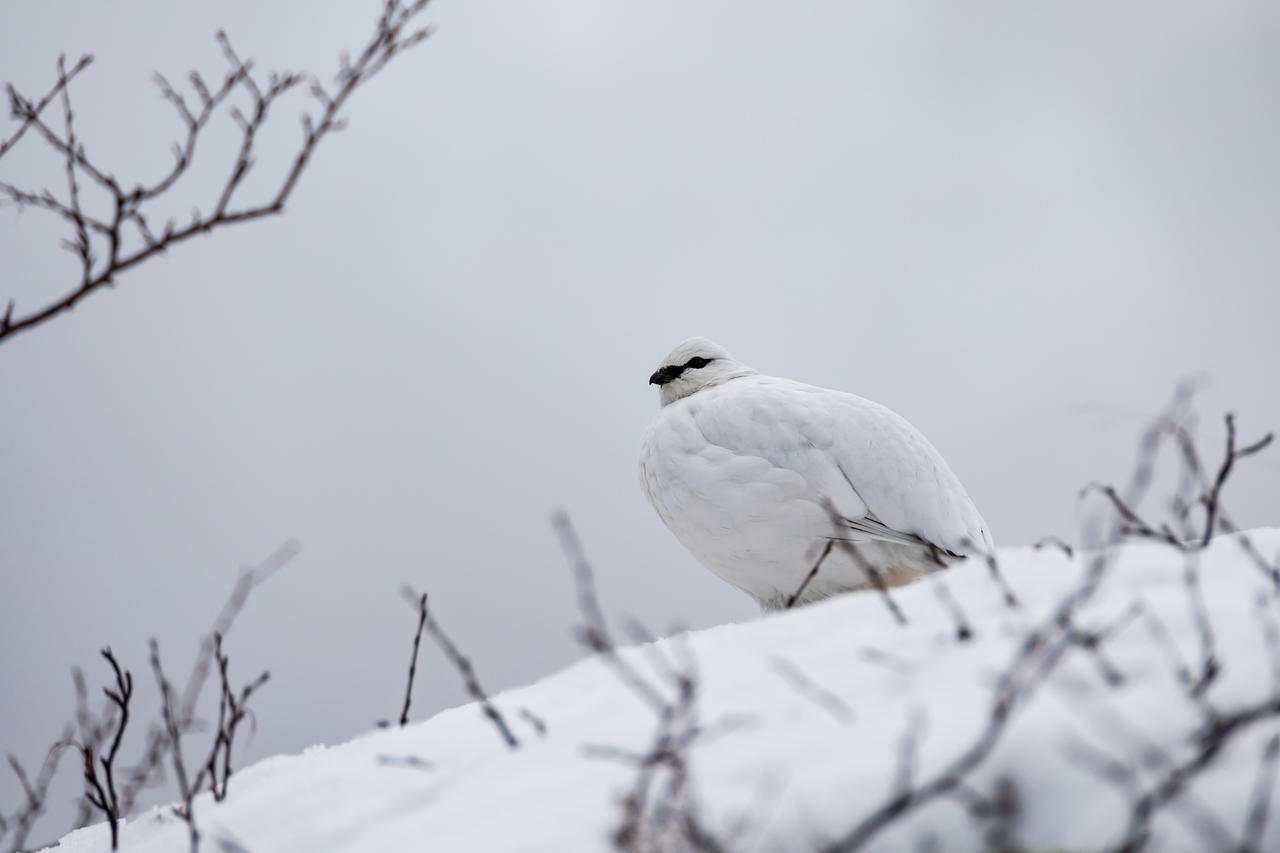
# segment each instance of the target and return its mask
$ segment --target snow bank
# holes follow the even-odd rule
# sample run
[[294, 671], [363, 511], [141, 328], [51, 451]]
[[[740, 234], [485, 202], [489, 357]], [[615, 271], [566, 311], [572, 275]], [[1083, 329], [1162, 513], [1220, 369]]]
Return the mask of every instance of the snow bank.
[[[994, 682], [1032, 628], [1041, 624], [1080, 577], [1088, 557], [1022, 548], [1001, 551], [1000, 566], [1022, 606], [1008, 607], [982, 561], [969, 561], [946, 572], [943, 580], [972, 628], [972, 639], [958, 642], [956, 620], [930, 581], [893, 591], [909, 622], [899, 626], [876, 594], [856, 594], [741, 624], [723, 626], [624, 651], [624, 658], [661, 685], [663, 668], [695, 660], [702, 734], [690, 749], [691, 785], [704, 826], [737, 849], [792, 851], [822, 848], [908, 785], [926, 783], [973, 742], [990, 718]], [[485, 851], [586, 851], [608, 849], [621, 817], [621, 799], [637, 775], [633, 763], [589, 753], [596, 746], [645, 753], [657, 727], [656, 714], [595, 657], [530, 686], [500, 694], [494, 700], [523, 743], [509, 751], [475, 705], [454, 708], [406, 728], [370, 732], [347, 743], [267, 760], [234, 774], [226, 802], [197, 797], [196, 812], [205, 850], [383, 853], [400, 850]], [[1096, 655], [1084, 643], [1070, 646], [1053, 672], [1019, 708], [991, 755], [964, 783], [964, 797], [953, 792], [914, 809], [872, 837], [867, 850], [912, 850], [932, 837], [935, 850], [987, 850], [994, 823], [974, 817], [972, 800], [1003, 787], [1008, 814], [1001, 830], [1030, 850], [1098, 850], [1123, 837], [1134, 801], [1198, 748], [1192, 737], [1208, 713], [1178, 676], [1178, 659], [1196, 674], [1203, 643], [1180, 552], [1160, 544], [1129, 544], [1074, 624], [1082, 634], [1111, 627]], [[1223, 536], [1200, 556], [1200, 578], [1216, 659], [1223, 668], [1201, 699], [1223, 714], [1278, 694], [1263, 621], [1278, 605], [1265, 577], [1233, 538]], [[1151, 847], [1163, 851], [1210, 849], [1213, 837], [1243, 834], [1265, 743], [1280, 722], [1273, 711], [1232, 739], [1186, 793], [1156, 815]], [[163, 853], [187, 849], [186, 825], [162, 807], [129, 820], [121, 829], [121, 850]], [[71, 833], [59, 842], [62, 853], [107, 851], [110, 840], [105, 823]], [[1280, 529], [1250, 533], [1261, 554], [1280, 553]], [[1270, 823], [1262, 849], [1280, 849], [1279, 820]], [[547, 722], [540, 737], [518, 712], [525, 707]]]

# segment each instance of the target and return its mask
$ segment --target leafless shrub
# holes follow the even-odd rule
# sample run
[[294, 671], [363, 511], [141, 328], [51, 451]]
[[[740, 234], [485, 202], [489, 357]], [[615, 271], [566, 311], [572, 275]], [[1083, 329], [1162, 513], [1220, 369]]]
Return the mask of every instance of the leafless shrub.
[[[1117, 545], [1131, 538], [1152, 538], [1187, 548], [1168, 525], [1149, 525], [1134, 510], [1150, 485], [1161, 440], [1177, 432], [1172, 429], [1190, 401], [1190, 388], [1180, 388], [1167, 412], [1144, 433], [1132, 477], [1124, 494], [1107, 484], [1091, 487], [1105, 495], [1119, 516], [1099, 549], [1088, 559], [1082, 579], [1059, 603], [1049, 617], [1025, 635], [1010, 663], [1000, 673], [985, 726], [958, 756], [929, 779], [904, 786], [900, 780], [912, 778], [910, 758], [914, 750], [903, 749], [899, 761], [899, 788], [842, 836], [823, 848], [830, 853], [858, 850], [911, 811], [946, 794], [965, 789], [965, 779], [991, 755], [1014, 716], [1072, 648], [1085, 648], [1106, 666], [1101, 654], [1103, 644], [1137, 614], [1127, 615], [1117, 624], [1101, 631], [1081, 631], [1076, 625], [1076, 613], [1091, 599], [1110, 570]], [[1280, 713], [1280, 693], [1229, 714], [1214, 712], [1207, 703], [1200, 703], [1204, 716], [1196, 740], [1199, 748], [1186, 761], [1172, 764], [1156, 784], [1136, 797], [1125, 838], [1117, 850], [1138, 850], [1145, 844], [1151, 820], [1207, 766], [1230, 738], [1256, 722]], [[1193, 603], [1201, 647], [1200, 673], [1194, 675], [1183, 665], [1179, 671], [1191, 698], [1202, 697], [1216, 673], [1212, 632], [1199, 592], [1198, 577], [1189, 570], [1183, 577]], [[1203, 493], [1206, 521], [1200, 547], [1210, 539], [1215, 519], [1223, 518], [1220, 500], [1224, 477]], [[1234, 446], [1234, 426], [1228, 418], [1228, 449], [1221, 471], [1229, 473], [1235, 461], [1265, 447], [1269, 438], [1237, 450]]]
[[665, 659], [656, 647], [651, 645], [656, 670], [667, 686], [654, 682], [626, 660], [615, 647], [595, 591], [594, 573], [567, 514], [559, 511], [552, 518], [553, 527], [572, 570], [584, 624], [577, 632], [580, 641], [655, 714], [657, 725], [648, 749], [639, 754], [612, 747], [588, 747], [588, 756], [622, 761], [635, 767], [636, 774], [621, 803], [619, 823], [610, 835], [614, 848], [627, 853], [658, 853], [662, 851], [693, 850], [702, 853], [723, 853], [730, 848], [706, 824], [692, 790], [690, 748], [709, 731], [699, 721], [697, 707], [699, 680], [695, 663], [690, 656], [677, 664]]
[[228, 673], [229, 659], [222, 649], [222, 636], [215, 633], [215, 659], [219, 674], [220, 695], [218, 717], [214, 740], [208, 757], [195, 783], [199, 788], [201, 778], [205, 779], [215, 800], [220, 801], [226, 797], [229, 780], [232, 773], [231, 760], [232, 749], [237, 728], [249, 715], [247, 704], [249, 699], [269, 678], [269, 673], [264, 671], [255, 679], [247, 684], [237, 693], [232, 689]]
[[[211, 630], [202, 643], [195, 662], [180, 693], [173, 693], [173, 715], [175, 720], [190, 721], [195, 718], [195, 706], [215, 660], [218, 637], [225, 637], [253, 590], [271, 577], [298, 554], [299, 548], [296, 542], [290, 541], [283, 544], [258, 565], [241, 571], [228, 598], [215, 619]], [[150, 727], [141, 759], [134, 767], [121, 791], [120, 806], [122, 816], [132, 813], [140, 792], [157, 778], [161, 771], [171, 737], [166, 724], [161, 719]]]
[[[69, 84], [93, 62], [87, 55], [68, 68], [64, 57], [58, 60], [56, 82], [44, 96], [32, 101], [8, 84], [7, 93], [17, 128], [0, 142], [1, 158], [32, 131], [64, 162], [67, 182], [64, 192], [30, 189], [0, 181], [0, 202], [46, 211], [66, 221], [72, 234], [63, 245], [76, 256], [80, 269], [77, 281], [60, 296], [18, 315], [12, 298], [0, 316], [0, 342], [69, 310], [94, 292], [115, 284], [124, 273], [196, 236], [237, 224], [280, 214], [321, 141], [345, 125], [339, 114], [355, 91], [384, 68], [392, 59], [426, 39], [431, 30], [416, 23], [429, 0], [385, 0], [370, 38], [353, 58], [343, 54], [331, 90], [314, 75], [288, 72], [258, 76], [252, 61], [240, 58], [225, 33], [216, 34], [228, 68], [217, 83], [209, 83], [196, 71], [188, 75], [192, 94], [185, 95], [160, 74], [156, 79], [163, 98], [172, 104], [183, 126], [183, 140], [174, 146], [174, 164], [154, 182], [119, 180], [110, 168], [92, 156], [76, 132]], [[215, 115], [224, 110], [239, 126], [241, 142], [226, 180], [201, 213], [196, 199], [176, 206], [194, 208], [190, 221], [155, 224], [157, 199], [174, 204], [174, 188], [195, 159], [197, 143]], [[255, 163], [255, 145], [273, 107], [304, 82], [318, 106], [302, 115], [302, 138], [287, 166], [276, 178], [275, 190], [263, 198], [243, 202], [238, 191]], [[81, 196], [84, 181], [104, 192], [110, 203], [100, 210], [91, 210]], [[61, 99], [63, 128], [59, 130], [44, 115], [55, 98]], [[229, 105], [233, 96], [248, 98], [248, 110]]]
[[[461, 676], [468, 694], [479, 704], [483, 713], [490, 721], [508, 747], [515, 750], [519, 747], [519, 742], [512, 732], [505, 719], [481, 685], [471, 661], [462, 654], [427, 608], [427, 594], [420, 595], [407, 586], [402, 589], [402, 595], [418, 610], [420, 622]], [[417, 641], [415, 636], [415, 659]]]
[[104, 688], [105, 695], [116, 709], [118, 720], [111, 746], [106, 756], [98, 758], [102, 765], [105, 788], [98, 776], [96, 766], [96, 748], [93, 742], [81, 742], [80, 747], [83, 763], [86, 791], [84, 800], [105, 814], [110, 828], [112, 850], [118, 849], [118, 824], [121, 816], [114, 778], [114, 768], [121, 741], [129, 719], [129, 705], [133, 691], [133, 681], [131, 673], [122, 669], [109, 647], [100, 652], [113, 669], [116, 689]]
[[63, 751], [75, 746], [73, 728], [68, 724], [59, 738], [48, 750], [34, 779], [30, 778], [19, 760], [12, 754], [7, 755], [7, 759], [23, 790], [24, 802], [15, 812], [6, 817], [0, 812], [0, 841], [12, 828], [13, 834], [9, 842], [8, 853], [18, 853], [23, 850], [33, 826], [46, 807], [49, 786], [56, 772]]
[[164, 673], [156, 639], [150, 639], [150, 662], [161, 696], [161, 725], [165, 734], [165, 750], [173, 769], [181, 802], [172, 811], [187, 824], [190, 852], [197, 853], [201, 836], [196, 820], [193, 800], [206, 783], [215, 800], [221, 801], [226, 795], [231, 772], [231, 752], [237, 726], [246, 718], [248, 698], [269, 678], [265, 672], [237, 692], [231, 688], [228, 672], [229, 659], [222, 649], [222, 634], [214, 633], [214, 657], [220, 676], [219, 716], [213, 742], [207, 758], [194, 774], [189, 772], [182, 746], [182, 738], [194, 728], [195, 720], [183, 711], [172, 685]]
[[[231, 749], [237, 727], [248, 717], [247, 700], [266, 680], [266, 673], [237, 692], [231, 690], [227, 669], [229, 660], [222, 650], [222, 640], [255, 587], [273, 575], [298, 552], [297, 543], [286, 542], [259, 565], [242, 571], [202, 645], [181, 692], [176, 690], [161, 668], [158, 645], [152, 639], [150, 662], [162, 695], [159, 717], [150, 725], [140, 757], [120, 783], [120, 759], [124, 733], [133, 716], [133, 678], [109, 648], [100, 652], [112, 668], [115, 684], [103, 689], [107, 702], [100, 715], [91, 710], [83, 673], [73, 668], [79, 738], [75, 737], [76, 728], [70, 725], [49, 751], [35, 781], [31, 781], [14, 755], [8, 757], [27, 797], [24, 806], [11, 816], [0, 815], [0, 841], [12, 827], [11, 853], [22, 850], [37, 818], [43, 813], [48, 786], [52, 780], [62, 750], [73, 746], [80, 755], [85, 791], [74, 826], [86, 825], [96, 808], [106, 816], [115, 850], [120, 821], [132, 813], [142, 789], [162, 776], [165, 759], [173, 766], [182, 803], [175, 811], [189, 821], [192, 851], [197, 849], [199, 836], [190, 802], [206, 782], [217, 800], [224, 798], [231, 769]], [[196, 725], [195, 705], [210, 669], [215, 664], [221, 677], [218, 723], [210, 753], [194, 777], [188, 774], [180, 739]]]
[[171, 684], [165, 675], [160, 659], [158, 643], [153, 637], [150, 641], [150, 663], [161, 694], [161, 722], [165, 738], [164, 746], [173, 768], [181, 804], [173, 807], [173, 812], [187, 824], [190, 849], [191, 853], [198, 853], [200, 836], [194, 810], [194, 797], [198, 791], [199, 781], [188, 774], [182, 750], [182, 737], [190, 728], [193, 721], [189, 716], [182, 715]]
[[[1178, 414], [1168, 414], [1153, 426], [1155, 442], [1166, 436], [1175, 442], [1182, 464], [1182, 484], [1170, 501], [1174, 521], [1149, 521], [1136, 510], [1136, 501], [1124, 499], [1112, 486], [1094, 482], [1085, 487], [1084, 493], [1096, 492], [1105, 496], [1120, 518], [1122, 532], [1127, 536], [1156, 540], [1185, 551], [1205, 548], [1219, 531], [1235, 532], [1236, 528], [1224, 511], [1222, 500], [1223, 489], [1237, 462], [1261, 451], [1272, 443], [1274, 436], [1271, 432], [1245, 447], [1237, 447], [1235, 416], [1229, 413], [1225, 415], [1226, 445], [1223, 457], [1212, 480], [1207, 479], [1198, 449]], [[1280, 589], [1280, 566], [1269, 565], [1254, 549], [1251, 554], [1269, 579]], [[1190, 525], [1190, 509], [1197, 506], [1203, 508], [1204, 518], [1199, 532], [1186, 525], [1182, 536], [1175, 530], [1173, 524]], [[1188, 389], [1185, 393], [1188, 402], [1191, 394]], [[1148, 462], [1148, 476], [1153, 462]]]

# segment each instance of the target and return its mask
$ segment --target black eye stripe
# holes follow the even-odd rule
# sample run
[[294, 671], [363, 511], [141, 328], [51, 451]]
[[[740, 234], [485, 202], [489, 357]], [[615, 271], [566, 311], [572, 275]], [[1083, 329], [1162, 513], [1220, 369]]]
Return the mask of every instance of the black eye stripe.
[[688, 369], [695, 369], [703, 367], [715, 360], [699, 356], [692, 358], [683, 365], [668, 365], [664, 366], [651, 377], [651, 382], [660, 377], [665, 381], [657, 383], [662, 384], [677, 379]]

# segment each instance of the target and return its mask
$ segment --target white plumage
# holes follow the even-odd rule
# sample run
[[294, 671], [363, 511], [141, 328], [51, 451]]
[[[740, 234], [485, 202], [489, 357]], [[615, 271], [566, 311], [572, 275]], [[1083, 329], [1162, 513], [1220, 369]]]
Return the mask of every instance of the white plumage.
[[966, 555], [995, 550], [985, 522], [957, 478], [934, 447], [903, 418], [883, 406], [854, 395], [758, 374], [710, 340], [694, 337], [678, 345], [649, 380], [660, 386], [661, 408], [643, 438], [639, 474], [646, 495], [666, 525], [692, 554], [721, 578], [751, 595], [767, 610], [786, 606], [831, 541], [836, 542], [798, 600], [804, 602], [873, 585], [876, 573], [888, 586], [909, 582]]

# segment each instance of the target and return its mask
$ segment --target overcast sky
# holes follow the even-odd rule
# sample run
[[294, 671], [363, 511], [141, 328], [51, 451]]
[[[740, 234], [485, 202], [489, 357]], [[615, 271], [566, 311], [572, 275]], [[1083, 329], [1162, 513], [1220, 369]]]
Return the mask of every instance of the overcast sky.
[[[672, 345], [690, 334], [708, 335], [760, 370], [854, 392], [889, 405], [925, 431], [959, 475], [1003, 546], [1074, 534], [1080, 486], [1125, 475], [1137, 432], [1184, 375], [1206, 376], [1201, 436], [1217, 452], [1222, 411], [1235, 410], [1245, 438], [1280, 426], [1277, 319], [1280, 315], [1280, 8], [1273, 3], [828, 3], [439, 0], [430, 13], [438, 33], [354, 96], [347, 130], [321, 147], [284, 215], [182, 245], [45, 326], [0, 345], [0, 747], [33, 765], [73, 710], [69, 666], [106, 681], [97, 649], [109, 643], [140, 679], [141, 718], [153, 708], [145, 639], [156, 636], [175, 675], [184, 671], [240, 568], [296, 537], [301, 556], [254, 595], [227, 643], [236, 680], [270, 668], [250, 757], [346, 740], [398, 712], [414, 619], [396, 592], [402, 582], [430, 592], [435, 611], [493, 690], [533, 680], [575, 659], [573, 589], [547, 520], [554, 507], [570, 510], [596, 567], [607, 607], [663, 629], [753, 618], [756, 607], [685, 554], [644, 501], [635, 475], [639, 439], [658, 402], [646, 379]], [[17, 4], [0, 30], [0, 77], [32, 96], [51, 84], [58, 53], [97, 57], [71, 90], [88, 152], [129, 184], [161, 174], [180, 128], [149, 78], [223, 71], [213, 33], [220, 27], [261, 67], [333, 71], [339, 52], [363, 44], [378, 8], [376, 2], [77, 2]], [[15, 296], [20, 312], [74, 285], [75, 260], [56, 245], [66, 232], [45, 213], [0, 211], [0, 303]], [[1241, 469], [1227, 500], [1242, 525], [1276, 524], [1280, 470], [1275, 452]], [[205, 168], [175, 190], [174, 212], [209, 207], [234, 154], [234, 127], [224, 121], [198, 153]], [[246, 198], [268, 186], [296, 137], [304, 99], [280, 105]], [[0, 163], [0, 180], [61, 188], [61, 163], [32, 138]], [[462, 700], [455, 674], [425, 647], [414, 717]], [[0, 774], [0, 810], [16, 806], [16, 781]], [[69, 811], [61, 805], [38, 837], [58, 835]], [[61, 798], [74, 795], [78, 771], [68, 759]]]

